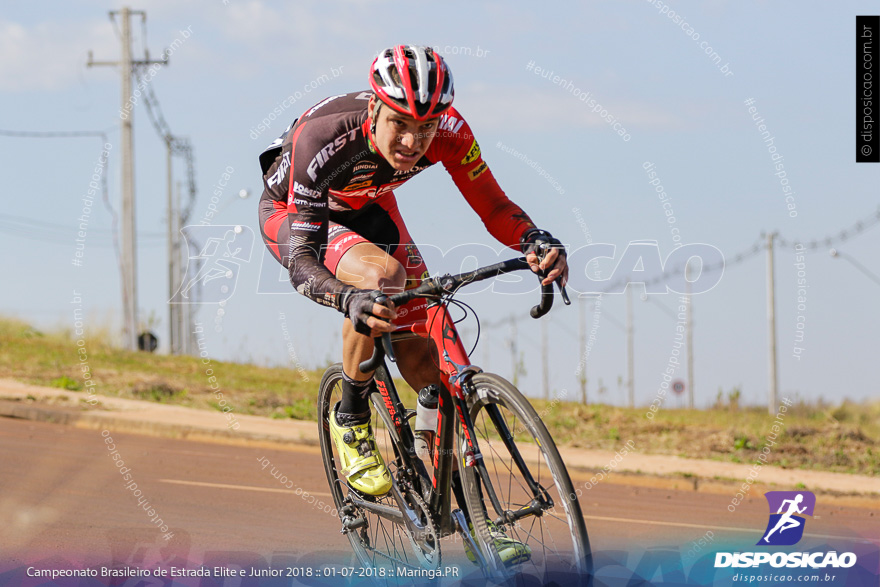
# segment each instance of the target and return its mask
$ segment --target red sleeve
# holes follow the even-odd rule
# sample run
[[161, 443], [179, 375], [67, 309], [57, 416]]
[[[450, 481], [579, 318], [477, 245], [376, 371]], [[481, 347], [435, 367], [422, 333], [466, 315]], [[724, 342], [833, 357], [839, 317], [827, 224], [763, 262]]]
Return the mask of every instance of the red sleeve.
[[429, 160], [443, 163], [458, 188], [472, 209], [477, 212], [490, 234], [503, 244], [518, 249], [521, 237], [526, 230], [535, 227], [528, 215], [505, 195], [482, 157], [480, 148], [468, 125], [456, 110], [452, 108], [441, 117], [437, 135], [426, 153]]

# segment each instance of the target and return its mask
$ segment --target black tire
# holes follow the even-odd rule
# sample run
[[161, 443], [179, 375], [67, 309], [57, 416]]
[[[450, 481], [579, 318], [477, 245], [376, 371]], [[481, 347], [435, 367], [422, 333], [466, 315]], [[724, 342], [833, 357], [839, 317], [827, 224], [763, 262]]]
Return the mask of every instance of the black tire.
[[[510, 382], [495, 374], [479, 373], [470, 380], [473, 390], [467, 397], [467, 404], [487, 472], [503, 509], [514, 511], [526, 506], [533, 499], [527, 483], [512, 459], [487, 411], [488, 406], [497, 406], [502, 418], [513, 435], [516, 445], [534, 479], [547, 493], [555, 505], [540, 516], [531, 515], [501, 529], [511, 538], [527, 544], [532, 551], [531, 560], [504, 569], [490, 534], [486, 516], [493, 520], [499, 517], [483, 487], [476, 467], [460, 467], [465, 498], [477, 540], [490, 567], [488, 571], [492, 576], [503, 577], [527, 584], [532, 582], [587, 585], [590, 579], [592, 558], [585, 522], [569, 475], [550, 434], [530, 403]], [[458, 436], [460, 454], [466, 454], [466, 440], [460, 428]]]
[[[331, 366], [325, 371], [320, 384], [317, 404], [319, 440], [325, 471], [340, 521], [349, 516], [353, 518], [361, 517], [366, 520], [366, 526], [345, 533], [362, 567], [376, 569], [382, 572], [370, 575], [377, 583], [386, 584], [389, 580], [393, 585], [397, 566], [421, 567], [424, 562], [413, 552], [416, 546], [403, 526], [393, 523], [361, 508], [353, 507], [348, 495], [351, 490], [337, 467], [338, 459], [335, 445], [329, 431], [329, 413], [341, 397], [342, 365], [338, 363]], [[374, 393], [371, 397], [372, 403], [372, 417], [371, 424], [378, 448], [392, 475], [396, 475], [397, 450], [396, 443], [397, 437], [391, 418], [379, 395]], [[369, 499], [373, 502], [397, 509], [397, 505], [390, 493], [383, 496]], [[418, 505], [424, 504], [418, 496], [410, 497], [407, 492], [406, 496]], [[437, 545], [434, 562], [439, 565], [440, 553]]]

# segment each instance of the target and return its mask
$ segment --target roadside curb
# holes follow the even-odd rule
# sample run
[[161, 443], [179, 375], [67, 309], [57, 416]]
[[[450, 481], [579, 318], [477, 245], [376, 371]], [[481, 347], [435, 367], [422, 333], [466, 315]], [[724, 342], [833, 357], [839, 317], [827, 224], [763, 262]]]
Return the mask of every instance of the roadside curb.
[[92, 413], [71, 408], [41, 407], [34, 405], [22, 405], [18, 402], [0, 399], [0, 416], [41, 422], [62, 424], [81, 429], [104, 430], [167, 438], [245, 446], [264, 446], [283, 449], [298, 445], [308, 445], [317, 446], [318, 442], [313, 430], [311, 437], [303, 434], [287, 439], [271, 435], [244, 431], [216, 430], [193, 425], [186, 425], [149, 421], [142, 421], [135, 418], [115, 416], [111, 413]]
[[[98, 396], [100, 408], [87, 406], [84, 393], [28, 385], [10, 380], [0, 380], [0, 416], [67, 425], [81, 429], [104, 430], [195, 441], [300, 451], [310, 446], [313, 452], [318, 444], [315, 421], [279, 420], [245, 414], [235, 416], [240, 425], [235, 430], [229, 429], [224, 413], [130, 399]], [[586, 489], [598, 481], [610, 484], [672, 490], [695, 491], [734, 496], [745, 481], [750, 465], [630, 452], [616, 463], [614, 452], [561, 447], [560, 452], [569, 469], [574, 486]], [[765, 465], [751, 495], [770, 489], [793, 489], [802, 482], [806, 489], [823, 495], [825, 501], [880, 510], [880, 480], [865, 476], [802, 470], [789, 470]]]

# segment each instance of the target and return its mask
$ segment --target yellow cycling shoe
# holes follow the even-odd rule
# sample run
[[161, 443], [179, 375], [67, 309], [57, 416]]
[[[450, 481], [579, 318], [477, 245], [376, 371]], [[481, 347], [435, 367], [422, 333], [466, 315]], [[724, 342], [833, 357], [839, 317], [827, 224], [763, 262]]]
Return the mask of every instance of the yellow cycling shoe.
[[[501, 562], [506, 566], [510, 566], [528, 561], [531, 557], [531, 550], [529, 546], [524, 543], [510, 538], [491, 521], [487, 521], [488, 526]], [[466, 541], [464, 545], [466, 555], [469, 561], [475, 564], [478, 564], [477, 558]], [[476, 538], [472, 523], [468, 521], [468, 528], [471, 535], [476, 542]]]
[[392, 483], [390, 474], [383, 461], [368, 421], [362, 424], [353, 424], [339, 425], [336, 416], [339, 404], [337, 404], [329, 414], [330, 430], [339, 454], [341, 465], [340, 471], [347, 479], [350, 486], [362, 493], [374, 496], [380, 496], [385, 494], [391, 489]]

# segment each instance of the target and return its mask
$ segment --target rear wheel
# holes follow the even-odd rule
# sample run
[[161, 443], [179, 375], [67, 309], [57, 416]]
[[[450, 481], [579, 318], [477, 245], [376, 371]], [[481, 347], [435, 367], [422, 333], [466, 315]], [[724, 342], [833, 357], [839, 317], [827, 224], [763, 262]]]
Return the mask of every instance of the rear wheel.
[[[549, 432], [527, 399], [510, 383], [497, 375], [482, 373], [471, 378], [472, 393], [467, 394], [467, 404], [490, 483], [500, 503], [502, 512], [496, 512], [476, 467], [461, 466], [464, 492], [475, 535], [493, 574], [501, 576], [511, 575], [514, 580], [529, 583], [528, 575], [546, 585], [551, 582], [562, 584], [586, 584], [591, 573], [591, 553], [583, 515], [568, 473]], [[506, 567], [500, 554], [499, 543], [490, 523], [509, 537], [530, 547], [531, 556], [528, 561]], [[538, 487], [538, 500], [511, 452], [502, 440], [509, 432], [528, 472]], [[511, 515], [528, 507], [536, 508], [542, 499], [544, 506], [529, 514], [514, 521]], [[459, 429], [460, 454], [465, 454], [467, 447], [464, 436]]]
[[319, 438], [325, 471], [343, 528], [361, 565], [378, 570], [373, 576], [380, 584], [396, 576], [397, 567], [426, 568], [437, 568], [440, 563], [439, 541], [426, 505], [417, 492], [410, 491], [407, 484], [398, 473], [399, 458], [396, 444], [397, 434], [390, 416], [379, 394], [372, 394], [372, 416], [371, 425], [377, 446], [390, 473], [397, 481], [404, 499], [416, 514], [419, 523], [426, 529], [414, 538], [405, 527], [358, 505], [359, 500], [400, 512], [399, 507], [391, 492], [383, 496], [376, 497], [360, 494], [348, 486], [345, 478], [339, 471], [339, 455], [329, 429], [329, 413], [342, 398], [342, 365], [337, 363], [326, 369], [320, 385], [318, 401]]

